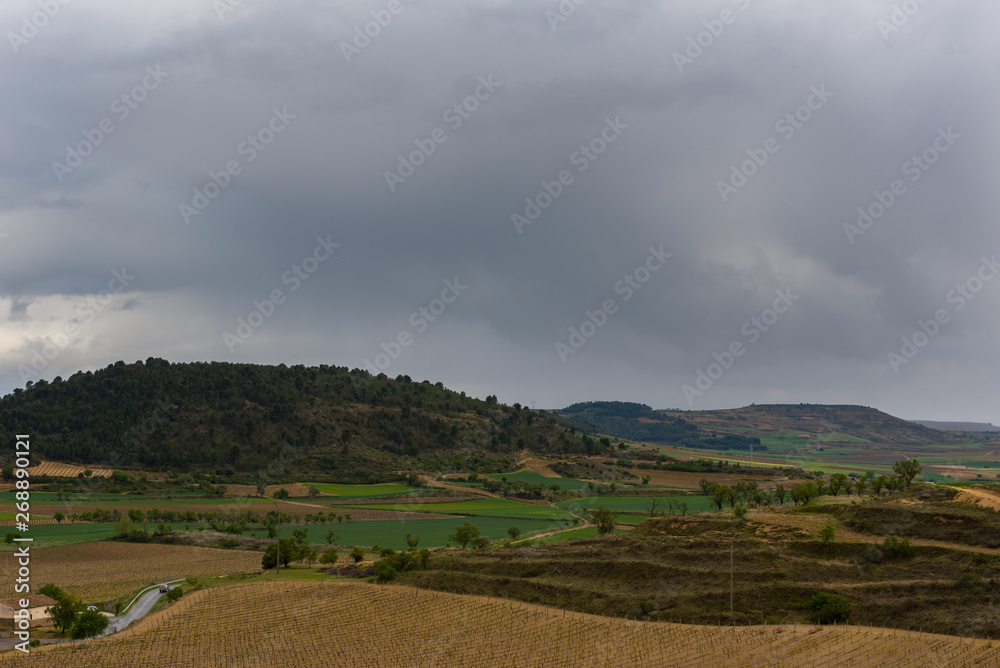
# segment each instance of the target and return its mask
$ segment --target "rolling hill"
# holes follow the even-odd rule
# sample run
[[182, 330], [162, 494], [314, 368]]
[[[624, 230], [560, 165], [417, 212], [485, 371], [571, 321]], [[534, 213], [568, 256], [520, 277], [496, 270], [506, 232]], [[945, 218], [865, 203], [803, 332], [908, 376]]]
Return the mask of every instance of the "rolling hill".
[[389, 478], [398, 470], [509, 470], [522, 450], [546, 454], [601, 454], [607, 446], [559, 426], [552, 418], [517, 405], [505, 406], [492, 397], [481, 400], [445, 389], [441, 383], [415, 382], [407, 376], [373, 376], [366, 371], [323, 365], [318, 367], [213, 363], [170, 364], [166, 360], [151, 358], [130, 365], [120, 361], [96, 372], [80, 372], [65, 380], [39, 381], [0, 399], [0, 439], [13, 443], [13, 434], [31, 434], [33, 454], [47, 460], [89, 465], [179, 471], [215, 471], [220, 475], [241, 474], [279, 480], [304, 473], [321, 474], [340, 482], [374, 482]]
[[791, 404], [753, 405], [735, 409], [695, 411], [655, 410], [646, 405], [620, 402], [590, 402], [576, 404], [555, 412], [561, 418], [613, 437], [688, 447], [718, 447], [710, 444], [717, 442], [730, 449], [743, 449], [740, 445], [782, 432], [800, 433], [805, 436], [824, 435], [824, 441], [832, 443], [845, 442], [859, 447], [940, 445], [965, 443], [968, 439], [898, 418], [869, 407], [846, 405]]

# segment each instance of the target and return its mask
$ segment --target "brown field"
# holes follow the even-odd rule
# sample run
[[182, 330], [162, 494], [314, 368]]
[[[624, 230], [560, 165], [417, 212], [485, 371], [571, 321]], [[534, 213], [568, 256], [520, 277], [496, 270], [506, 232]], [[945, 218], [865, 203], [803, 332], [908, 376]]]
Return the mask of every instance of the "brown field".
[[789, 482], [787, 476], [783, 475], [776, 476], [772, 479], [755, 476], [743, 476], [730, 474], [648, 470], [638, 469], [631, 469], [631, 473], [640, 477], [647, 475], [651, 478], [650, 485], [659, 485], [694, 490], [699, 490], [699, 481], [703, 478], [721, 485], [732, 486], [739, 482], [757, 481], [761, 489], [773, 489], [773, 481]]
[[30, 476], [40, 476], [44, 475], [56, 477], [61, 477], [76, 478], [90, 467], [93, 473], [91, 477], [109, 478], [112, 474], [112, 469], [81, 466], [70, 464], [46, 461], [37, 466], [29, 468], [28, 472]]
[[[111, 600], [167, 578], [206, 577], [260, 570], [261, 553], [255, 552], [150, 544], [118, 543], [103, 542], [37, 549], [31, 551], [31, 580], [36, 588], [51, 582], [89, 603]], [[13, 597], [17, 565], [13, 552], [4, 552], [0, 557], [0, 598]]]
[[[291, 497], [307, 497], [311, 489], [302, 483], [291, 483], [282, 485], [272, 485], [266, 486], [265, 496], [269, 499], [272, 498], [274, 493], [283, 488], [287, 490]], [[237, 485], [231, 484], [226, 486], [226, 495], [244, 497], [249, 496], [253, 497], [257, 496], [257, 487], [250, 485]], [[329, 497], [330, 495], [319, 493], [320, 497]]]
[[73, 646], [35, 648], [29, 656], [11, 651], [0, 656], [0, 665], [54, 668], [152, 666], [162, 668], [272, 666], [296, 667], [489, 666], [724, 666], [785, 665], [836, 666], [950, 666], [995, 665], [1000, 658], [1000, 647], [991, 641], [861, 627], [772, 626], [712, 627], [604, 618], [502, 599], [455, 595], [400, 587], [330, 581], [269, 580], [200, 590], [118, 635]]

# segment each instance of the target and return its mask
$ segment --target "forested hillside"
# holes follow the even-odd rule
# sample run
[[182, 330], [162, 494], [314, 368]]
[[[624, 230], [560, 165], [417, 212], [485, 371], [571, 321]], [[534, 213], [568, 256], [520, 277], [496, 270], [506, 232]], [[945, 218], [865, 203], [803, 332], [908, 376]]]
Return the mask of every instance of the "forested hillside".
[[576, 424], [594, 431], [614, 437], [644, 442], [675, 445], [679, 447], [749, 449], [752, 444], [755, 449], [767, 450], [757, 438], [728, 433], [718, 433], [700, 430], [697, 424], [682, 417], [666, 415], [663, 411], [656, 411], [641, 403], [617, 402], [587, 402], [574, 404], [556, 413], [569, 421], [565, 424]]
[[451, 469], [488, 471], [512, 465], [519, 451], [526, 449], [541, 453], [600, 453], [606, 446], [589, 438], [579, 438], [549, 418], [520, 406], [503, 406], [492, 396], [483, 401], [444, 389], [441, 383], [414, 382], [408, 377], [371, 376], [367, 371], [322, 365], [318, 367], [211, 363], [171, 364], [164, 360], [153, 358], [131, 364], [120, 361], [98, 372], [80, 372], [69, 378], [31, 384], [0, 399], [0, 438], [10, 443], [16, 433], [31, 434], [33, 453], [41, 458], [75, 463], [179, 471], [212, 470], [271, 477], [295, 473], [324, 473], [345, 481], [369, 482], [401, 469]]

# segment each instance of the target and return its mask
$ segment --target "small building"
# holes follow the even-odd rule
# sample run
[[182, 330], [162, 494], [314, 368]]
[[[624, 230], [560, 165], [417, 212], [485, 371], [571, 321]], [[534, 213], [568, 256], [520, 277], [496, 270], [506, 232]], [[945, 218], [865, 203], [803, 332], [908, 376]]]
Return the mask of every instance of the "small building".
[[[58, 602], [47, 595], [34, 595], [27, 598], [29, 603], [27, 607], [32, 625], [49, 620], [50, 616], [45, 610]], [[22, 609], [21, 602], [22, 597], [0, 600], [0, 624], [4, 628], [13, 628], [15, 613]]]

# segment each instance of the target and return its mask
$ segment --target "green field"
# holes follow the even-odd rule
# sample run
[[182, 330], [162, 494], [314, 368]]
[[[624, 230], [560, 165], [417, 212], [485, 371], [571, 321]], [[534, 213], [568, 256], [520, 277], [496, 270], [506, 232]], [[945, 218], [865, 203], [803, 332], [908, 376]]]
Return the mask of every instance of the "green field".
[[489, 498], [470, 501], [420, 504], [363, 504], [349, 506], [364, 509], [421, 512], [489, 517], [500, 517], [520, 519], [551, 520], [572, 520], [573, 516], [557, 508], [507, 499]]
[[[15, 531], [14, 527], [2, 527], [3, 534], [12, 530], [20, 536], [33, 538], [32, 547], [53, 547], [98, 541], [113, 537], [115, 532], [113, 523], [75, 523], [63, 522], [62, 524], [32, 525], [28, 532], [22, 533]], [[0, 551], [10, 551], [18, 548], [18, 543], [9, 545], [0, 543]], [[175, 531], [184, 531], [184, 523], [175, 523], [171, 525]], [[154, 530], [156, 525], [150, 524], [149, 529]]]
[[395, 484], [354, 485], [338, 484], [311, 483], [302, 483], [311, 488], [314, 488], [323, 493], [334, 495], [345, 498], [385, 497], [406, 494], [421, 491], [417, 489], [403, 485]]
[[[336, 545], [379, 546], [406, 549], [405, 536], [408, 532], [420, 537], [420, 547], [442, 547], [449, 541], [448, 536], [454, 532], [456, 527], [468, 521], [478, 526], [482, 533], [495, 541], [508, 538], [507, 529], [513, 525], [521, 529], [522, 535], [547, 530], [555, 530], [568, 526], [566, 522], [546, 520], [507, 519], [483, 517], [457, 517], [453, 519], [397, 520], [358, 521], [343, 524], [296, 526], [282, 526], [281, 537], [292, 537], [294, 529], [308, 529], [308, 541], [314, 544], [325, 544], [327, 531], [332, 530], [340, 537]], [[266, 537], [266, 532], [258, 532], [258, 537]]]
[[558, 477], [556, 478], [544, 476], [534, 471], [525, 470], [514, 473], [504, 474], [493, 474], [486, 476], [495, 480], [499, 481], [505, 478], [509, 481], [518, 481], [532, 484], [541, 485], [547, 489], [554, 484], [559, 485], [560, 491], [572, 491], [588, 489], [588, 483], [580, 480]]
[[689, 514], [711, 510], [709, 496], [655, 497], [629, 496], [600, 496], [598, 497], [588, 497], [564, 501], [556, 504], [560, 507], [577, 512], [585, 512], [602, 505], [622, 513], [635, 513], [648, 515], [650, 503], [654, 497], [660, 501], [657, 512], [666, 511], [668, 500], [673, 498], [675, 502], [687, 502], [689, 509]]

